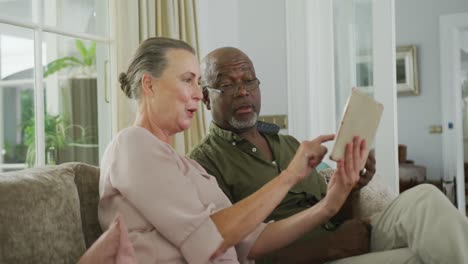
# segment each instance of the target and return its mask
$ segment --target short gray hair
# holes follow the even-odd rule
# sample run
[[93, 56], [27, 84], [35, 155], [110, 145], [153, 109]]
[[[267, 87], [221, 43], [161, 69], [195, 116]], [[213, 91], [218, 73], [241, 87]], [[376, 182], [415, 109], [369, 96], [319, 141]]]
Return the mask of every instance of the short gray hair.
[[195, 54], [195, 50], [190, 45], [183, 41], [164, 37], [152, 37], [154, 38], [149, 38], [142, 42], [138, 48], [130, 64], [126, 73], [120, 73], [119, 80], [122, 91], [126, 94], [128, 98], [140, 99], [141, 95], [141, 79], [144, 74], [147, 73], [156, 78], [160, 77], [166, 68], [168, 63], [166, 56], [168, 52], [173, 49], [183, 49]]

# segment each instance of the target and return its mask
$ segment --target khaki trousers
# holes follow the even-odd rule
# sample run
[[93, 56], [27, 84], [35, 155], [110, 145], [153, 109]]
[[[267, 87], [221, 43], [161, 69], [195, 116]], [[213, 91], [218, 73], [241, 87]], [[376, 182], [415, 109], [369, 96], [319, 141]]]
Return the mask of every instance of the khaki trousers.
[[462, 215], [449, 201], [440, 190], [431, 185], [422, 184], [403, 193], [389, 205], [387, 209], [372, 218], [371, 253], [330, 262], [334, 264], [365, 264], [369, 263], [376, 264], [426, 263], [463, 264], [468, 264], [468, 222], [467, 217]]

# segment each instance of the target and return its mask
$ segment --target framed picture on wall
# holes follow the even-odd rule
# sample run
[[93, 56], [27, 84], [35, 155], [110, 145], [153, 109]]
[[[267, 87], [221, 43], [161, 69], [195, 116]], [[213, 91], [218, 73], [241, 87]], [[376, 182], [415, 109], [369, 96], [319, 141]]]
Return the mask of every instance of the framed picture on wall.
[[[417, 95], [420, 93], [419, 86], [417, 58], [417, 47], [413, 45], [409, 46], [401, 46], [396, 48], [396, 72], [397, 94], [400, 95]], [[372, 56], [366, 53], [357, 58], [356, 67], [356, 83], [358, 88], [362, 91], [372, 93], [373, 91], [373, 73]]]
[[397, 47], [396, 56], [396, 69], [397, 89], [398, 95], [417, 95], [420, 93], [419, 86], [417, 58], [417, 50], [416, 46], [412, 45], [410, 46], [403, 46]]

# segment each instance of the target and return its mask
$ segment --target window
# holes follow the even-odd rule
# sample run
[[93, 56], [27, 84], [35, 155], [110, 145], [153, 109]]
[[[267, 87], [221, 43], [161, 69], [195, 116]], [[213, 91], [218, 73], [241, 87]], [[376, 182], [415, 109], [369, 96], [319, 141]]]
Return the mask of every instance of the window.
[[0, 2], [0, 172], [50, 164], [57, 164], [72, 161], [77, 161], [98, 165], [100, 153], [110, 140], [111, 134], [110, 100], [108, 70], [111, 64], [110, 49], [113, 43], [110, 37], [109, 0], [18, 0]]

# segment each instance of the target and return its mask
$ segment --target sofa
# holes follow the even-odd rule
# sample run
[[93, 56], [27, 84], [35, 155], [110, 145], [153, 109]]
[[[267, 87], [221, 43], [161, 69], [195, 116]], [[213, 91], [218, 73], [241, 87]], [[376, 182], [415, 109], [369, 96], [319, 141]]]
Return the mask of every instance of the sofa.
[[[82, 163], [75, 162], [5, 173], [0, 173], [0, 263], [76, 263], [80, 257], [96, 240], [102, 233], [97, 217], [99, 174], [99, 168]], [[355, 216], [366, 217], [384, 208], [395, 196], [384, 186], [374, 179], [371, 183], [353, 196], [353, 209]], [[328, 168], [320, 171], [321, 175], [327, 179], [331, 177], [333, 170]]]
[[102, 233], [97, 216], [99, 176], [99, 168], [82, 163], [65, 163], [65, 164], [5, 173], [0, 173], [0, 263], [75, 263]]

